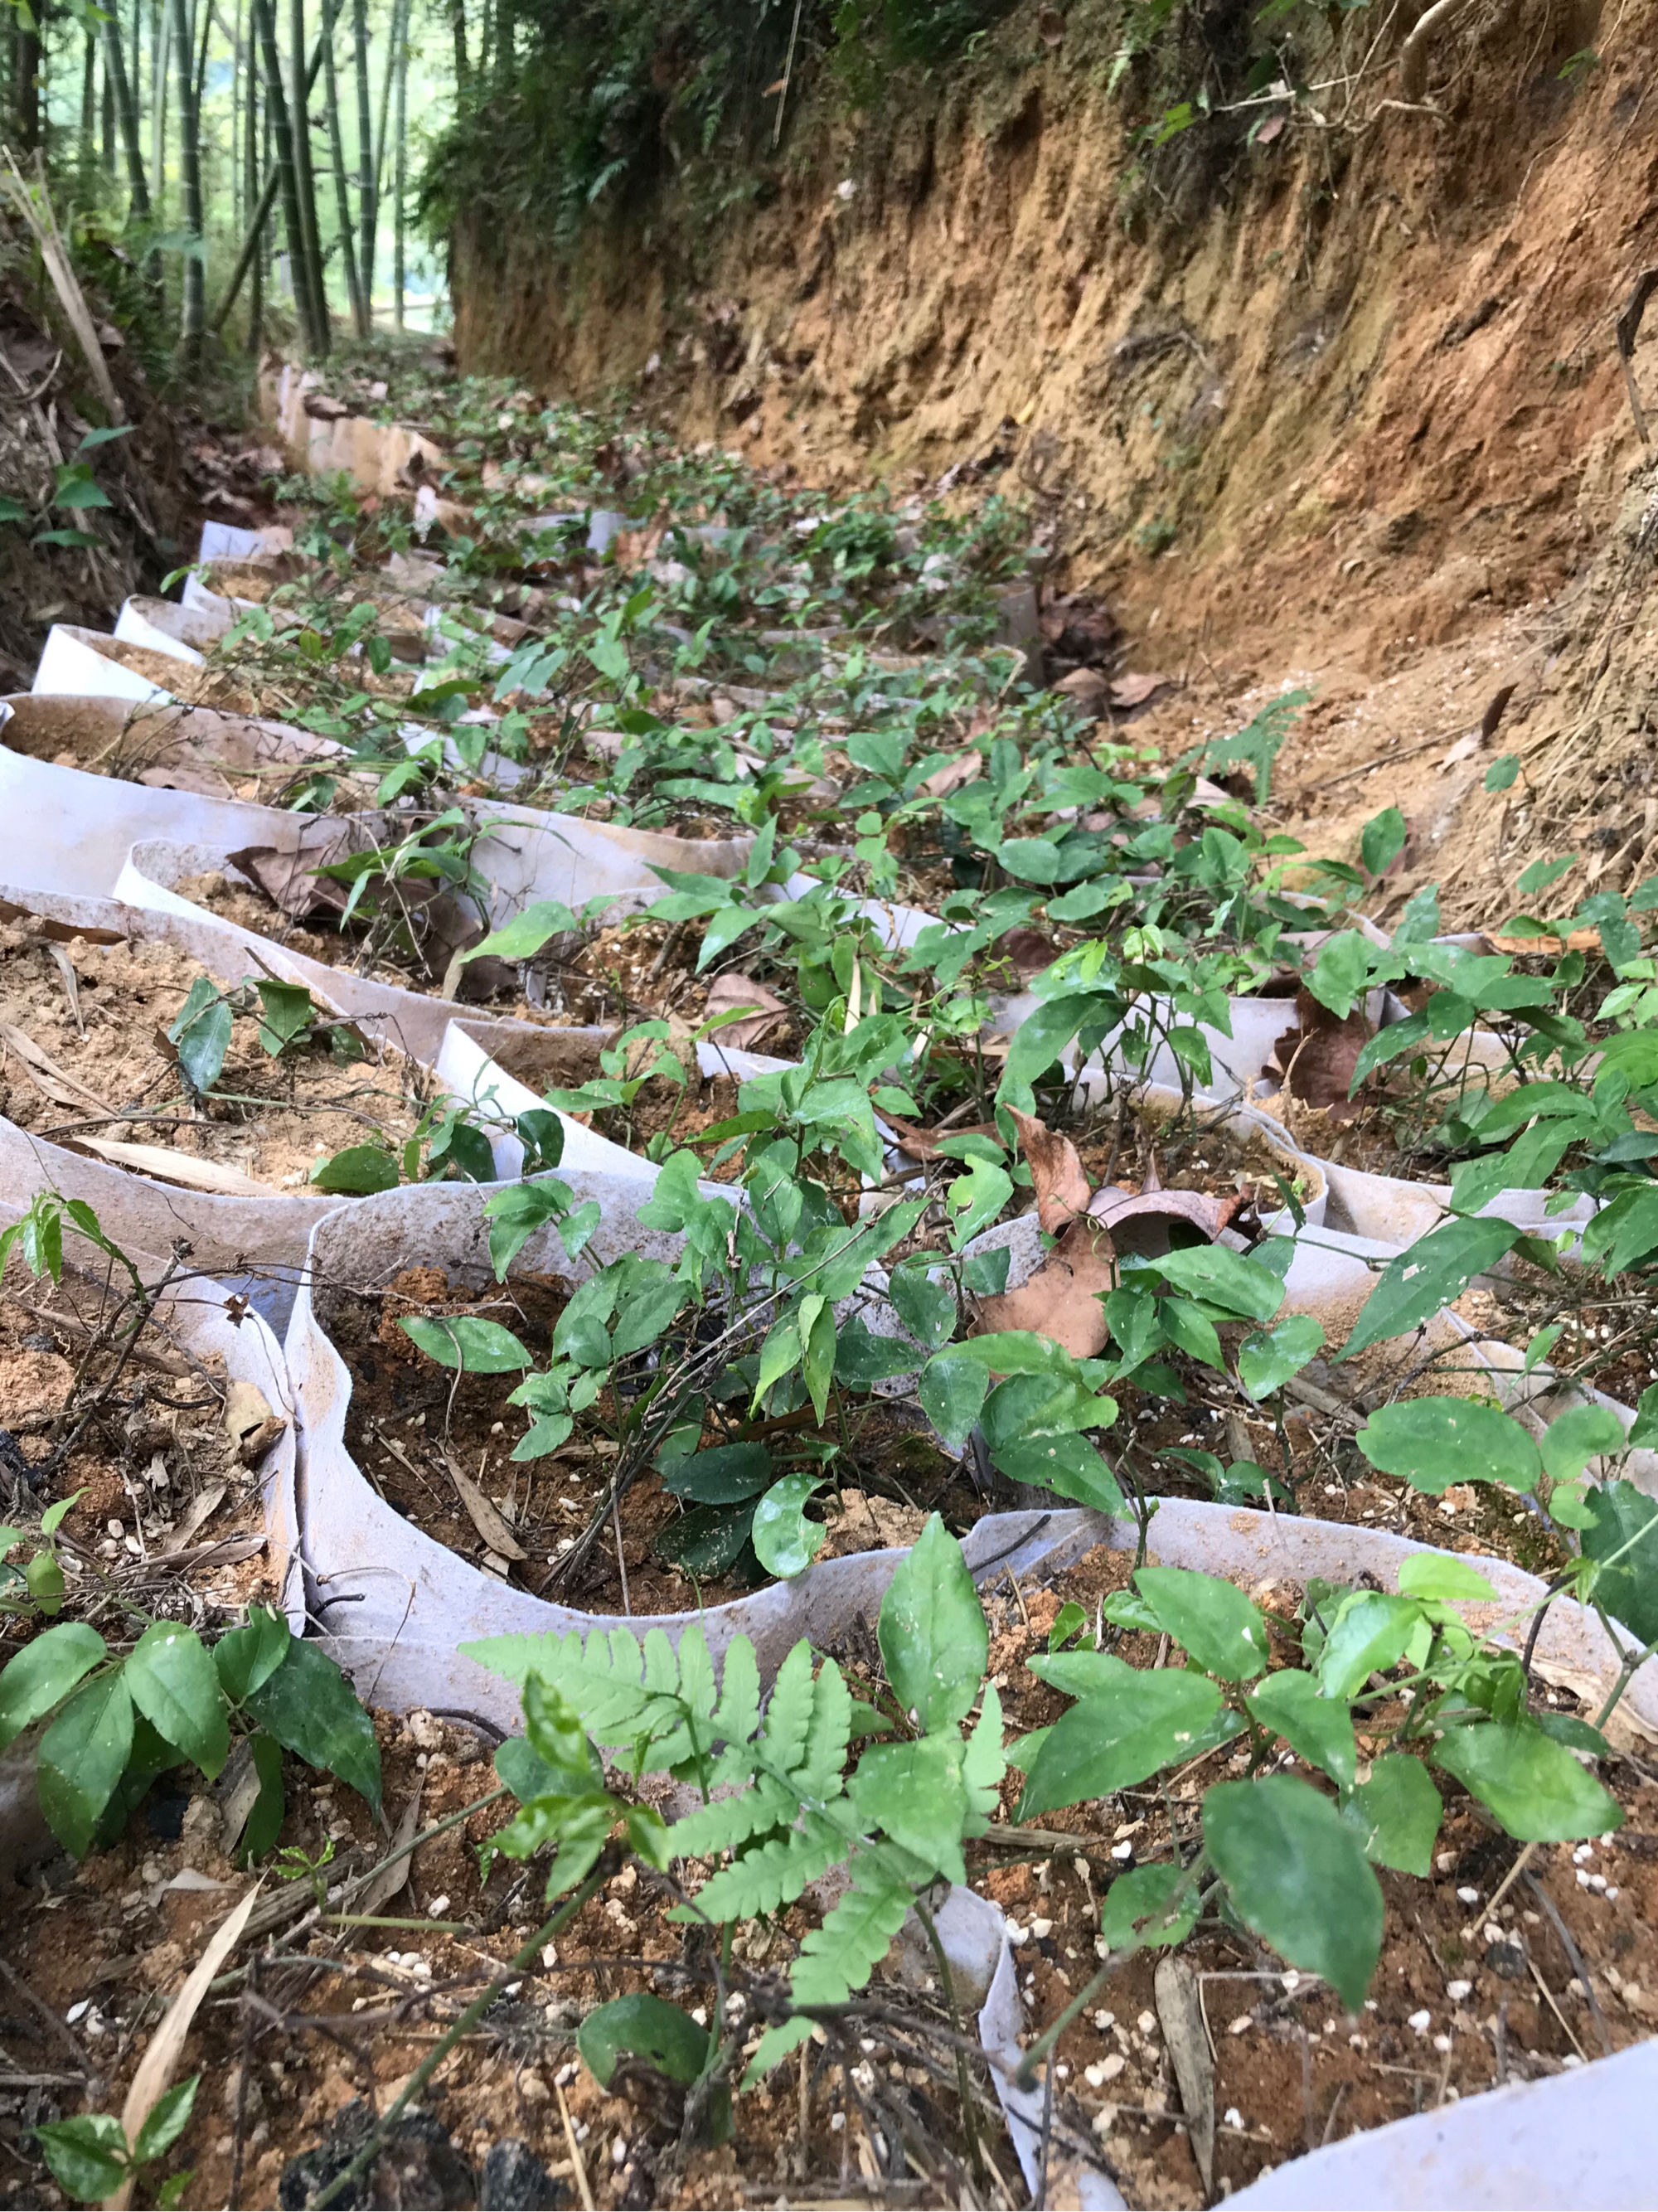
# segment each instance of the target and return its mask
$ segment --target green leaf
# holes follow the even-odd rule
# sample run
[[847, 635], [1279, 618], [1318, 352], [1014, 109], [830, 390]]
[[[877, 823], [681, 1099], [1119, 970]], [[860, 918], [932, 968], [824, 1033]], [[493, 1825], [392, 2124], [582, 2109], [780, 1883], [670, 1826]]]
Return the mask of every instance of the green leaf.
[[0, 495], [0, 524], [11, 523], [25, 523], [32, 520], [32, 512], [26, 504], [9, 495]]
[[1021, 1023], [1013, 1034], [997, 1096], [998, 1103], [1020, 1105], [1028, 1100], [1033, 1081], [1055, 1062], [1084, 1023], [1098, 1019], [1103, 1002], [1096, 994], [1072, 994], [1042, 1002]]
[[[1184, 1941], [1196, 1922], [1199, 1909], [1199, 1884], [1187, 1881], [1181, 1869], [1174, 1866], [1151, 1865], [1133, 1869], [1114, 1878], [1102, 1902], [1100, 1911], [1100, 1935], [1109, 1951], [1126, 1951], [1136, 1946], [1173, 1947]], [[1172, 1918], [1168, 1917], [1172, 1897], [1185, 1884], [1185, 1901]]]
[[802, 1342], [801, 1375], [819, 1424], [825, 1421], [835, 1368], [836, 1346], [834, 1310], [826, 1296], [814, 1293], [803, 1300], [798, 1315]]
[[981, 1359], [953, 1348], [950, 1352], [935, 1355], [922, 1371], [917, 1390], [921, 1408], [945, 1443], [958, 1453], [963, 1447], [980, 1415], [989, 1386], [989, 1370]]
[[961, 1839], [968, 1808], [961, 1743], [952, 1732], [927, 1735], [914, 1742], [874, 1745], [863, 1753], [847, 1790], [861, 1822], [879, 1828], [899, 1846], [921, 1861], [925, 1866], [959, 1883], [966, 1880]]
[[1058, 1651], [1086, 1625], [1087, 1615], [1084, 1607], [1073, 1601], [1067, 1601], [1060, 1606], [1048, 1635], [1048, 1649], [1050, 1653]]
[[1384, 1269], [1339, 1358], [1347, 1360], [1370, 1345], [1412, 1331], [1464, 1291], [1472, 1281], [1508, 1251], [1522, 1232], [1514, 1224], [1496, 1219], [1475, 1218], [1449, 1221], [1395, 1256]]
[[1400, 1563], [1397, 1578], [1401, 1594], [1417, 1600], [1445, 1602], [1473, 1602], [1495, 1601], [1498, 1594], [1485, 1575], [1463, 1561], [1447, 1554], [1424, 1552], [1410, 1555]]
[[[497, 1281], [504, 1281], [512, 1264], [531, 1236], [550, 1222], [562, 1220], [568, 1212], [574, 1194], [569, 1185], [556, 1177], [511, 1184], [486, 1200], [483, 1212], [488, 1222], [491, 1262]], [[557, 1124], [562, 1138], [562, 1123]]]
[[716, 957], [764, 918], [763, 912], [741, 903], [733, 903], [719, 908], [708, 921], [695, 969], [699, 975]]
[[85, 1623], [66, 1622], [45, 1631], [18, 1652], [0, 1672], [0, 1749], [64, 1698], [90, 1669], [106, 1657], [107, 1648], [102, 1637]]
[[1385, 1671], [1398, 1662], [1422, 1618], [1421, 1607], [1412, 1600], [1382, 1592], [1360, 1590], [1345, 1595], [1330, 1617], [1317, 1670], [1321, 1687], [1330, 1698], [1345, 1699], [1356, 1694], [1374, 1671]]
[[1590, 1458], [1622, 1455], [1628, 1444], [1623, 1424], [1609, 1407], [1585, 1402], [1568, 1408], [1549, 1425], [1540, 1443], [1543, 1467], [1553, 1481], [1571, 1482], [1584, 1474]]
[[1012, 1480], [1047, 1488], [1100, 1512], [1116, 1516], [1125, 1516], [1128, 1510], [1117, 1480], [1096, 1448], [1080, 1434], [1037, 1435], [999, 1445], [993, 1455], [997, 1468]]
[[[1048, 1670], [1077, 1660], [1093, 1660], [1090, 1678], [1102, 1686], [1090, 1691], [1049, 1729], [1029, 1774], [1018, 1817], [1022, 1820], [1133, 1786], [1163, 1767], [1204, 1748], [1207, 1733], [1223, 1716], [1223, 1698], [1215, 1682], [1183, 1668], [1137, 1669], [1108, 1654], [1053, 1655], [1032, 1666], [1042, 1679], [1059, 1680]], [[1232, 1733], [1242, 1726], [1234, 1715]]]
[[1376, 1410], [1357, 1433], [1357, 1443], [1366, 1459], [1384, 1474], [1403, 1476], [1425, 1494], [1438, 1496], [1454, 1483], [1495, 1480], [1522, 1492], [1533, 1487], [1541, 1465], [1536, 1443], [1518, 1422], [1490, 1404], [1461, 1397], [1432, 1396], [1397, 1402]]
[[179, 1067], [191, 1090], [199, 1095], [207, 1094], [220, 1074], [233, 1034], [233, 1016], [220, 988], [210, 977], [197, 976], [192, 982], [184, 1004], [166, 1033], [177, 1049]]
[[581, 923], [568, 906], [558, 901], [536, 902], [459, 956], [459, 964], [464, 965], [487, 956], [507, 963], [530, 960], [556, 935], [581, 933]]
[[876, 1334], [855, 1315], [841, 1324], [835, 1333], [834, 1379], [840, 1387], [856, 1393], [870, 1392], [878, 1382], [915, 1370], [924, 1356], [905, 1338]]
[[1425, 1879], [1431, 1874], [1433, 1846], [1442, 1819], [1442, 1803], [1437, 1789], [1422, 1763], [1405, 1753], [1388, 1753], [1374, 1760], [1369, 1780], [1343, 1792], [1339, 1811], [1358, 1835], [1366, 1856], [1375, 1863]]
[[1568, 872], [1576, 863], [1576, 856], [1572, 855], [1548, 862], [1539, 860], [1523, 870], [1517, 880], [1517, 890], [1521, 896], [1528, 898], [1550, 886]]
[[1163, 1628], [1205, 1672], [1233, 1681], [1253, 1680], [1267, 1664], [1269, 1650], [1266, 1624], [1258, 1608], [1230, 1581], [1194, 1571], [1165, 1567], [1145, 1567], [1135, 1571], [1135, 1584]]
[[1357, 1771], [1357, 1750], [1351, 1717], [1345, 1701], [1321, 1695], [1317, 1678], [1301, 1669], [1286, 1669], [1271, 1674], [1247, 1698], [1251, 1711], [1260, 1723], [1284, 1737], [1299, 1756], [1321, 1769], [1339, 1784], [1351, 1784]]
[[45, 530], [34, 534], [30, 542], [33, 545], [58, 544], [78, 548], [91, 548], [99, 546], [102, 542], [95, 534], [88, 532], [66, 528]]
[[1282, 1306], [1285, 1294], [1284, 1285], [1269, 1268], [1217, 1243], [1168, 1253], [1154, 1263], [1166, 1279], [1194, 1297], [1221, 1307], [1232, 1314], [1264, 1322], [1271, 1320]]
[[276, 1057], [307, 1033], [318, 1016], [308, 989], [302, 985], [261, 978], [256, 982], [262, 1009], [259, 1042], [269, 1055]]
[[917, 1270], [900, 1267], [891, 1276], [890, 1293], [892, 1303], [906, 1328], [928, 1352], [935, 1352], [949, 1342], [957, 1324], [957, 1310], [954, 1289], [947, 1279], [935, 1282]]
[[708, 2061], [709, 2037], [683, 2010], [651, 1994], [638, 1991], [599, 2006], [587, 2013], [577, 2032], [577, 2051], [602, 2087], [608, 2087], [620, 2057], [626, 2052], [643, 2058], [667, 2078], [688, 2085], [698, 2080]]
[[70, 2197], [84, 2204], [100, 2203], [118, 2191], [127, 2176], [129, 2160], [125, 2132], [118, 2118], [110, 2114], [94, 2114], [37, 2124], [33, 2132], [52, 2177]]
[[664, 1487], [675, 1494], [707, 1504], [729, 1504], [751, 1497], [766, 1489], [774, 1479], [773, 1462], [766, 1447], [757, 1442], [714, 1447], [695, 1452], [663, 1476]]
[[1309, 1314], [1291, 1314], [1272, 1330], [1246, 1338], [1238, 1350], [1238, 1375], [1244, 1388], [1257, 1402], [1270, 1395], [1302, 1369], [1324, 1346], [1324, 1332], [1319, 1322]]
[[1524, 1842], [1570, 1840], [1603, 1834], [1621, 1826], [1625, 1815], [1615, 1799], [1579, 1763], [1572, 1753], [1529, 1722], [1491, 1722], [1447, 1729], [1431, 1750], [1433, 1762], [1455, 1777], [1494, 1814], [1509, 1834]]
[[97, 1825], [126, 1767], [133, 1741], [133, 1705], [122, 1672], [112, 1672], [87, 1683], [70, 1698], [41, 1738], [35, 1774], [41, 1811], [52, 1829], [75, 1856], [83, 1857], [89, 1850]]
[[1232, 1907], [1248, 1927], [1294, 1966], [1327, 1978], [1350, 2011], [1359, 2008], [1379, 1959], [1385, 1912], [1381, 1888], [1357, 1837], [1330, 1802], [1308, 1784], [1290, 1776], [1272, 1776], [1254, 1782], [1221, 1782], [1210, 1786], [1202, 1801], [1202, 1830], [1212, 1862], [1227, 1888]]
[[243, 1830], [237, 1856], [238, 1863], [246, 1866], [255, 1863], [276, 1846], [285, 1815], [286, 1806], [282, 1748], [270, 1735], [259, 1731], [250, 1739], [251, 1750], [260, 1787], [258, 1797]]
[[162, 2156], [182, 2135], [189, 2123], [200, 2077], [198, 2074], [173, 2085], [161, 2095], [143, 2122], [132, 2148], [132, 2161], [138, 2166]]
[[135, 1706], [182, 1755], [193, 1762], [210, 1781], [218, 1776], [228, 1754], [229, 1735], [219, 1675], [213, 1659], [193, 1629], [169, 1621], [156, 1621], [146, 1629], [125, 1663], [125, 1678]]
[[1312, 996], [1345, 1022], [1365, 994], [1371, 966], [1372, 949], [1361, 933], [1349, 930], [1329, 938], [1321, 949], [1311, 973], [1305, 979]]
[[1658, 1501], [1622, 1480], [1591, 1488], [1586, 1494], [1582, 1546], [1586, 1557], [1601, 1563], [1621, 1553], [1615, 1565], [1601, 1565], [1595, 1587], [1596, 1600], [1645, 1644], [1658, 1640]]
[[381, 1145], [366, 1144], [345, 1148], [313, 1168], [308, 1180], [312, 1187], [327, 1193], [353, 1195], [367, 1195], [396, 1188], [401, 1179], [396, 1155]]
[[1407, 832], [1405, 817], [1397, 806], [1391, 806], [1366, 822], [1361, 834], [1361, 859], [1367, 873], [1379, 877], [1405, 846]]
[[1521, 765], [1518, 754], [1509, 753], [1499, 757], [1488, 769], [1484, 781], [1484, 790], [1492, 793], [1503, 792], [1510, 788], [1517, 777]]
[[1658, 1185], [1649, 1182], [1637, 1188], [1623, 1191], [1606, 1206], [1583, 1227], [1581, 1248], [1587, 1257], [1597, 1262], [1609, 1279], [1649, 1258], [1658, 1245]]
[[803, 1508], [827, 1478], [807, 1471], [786, 1475], [761, 1498], [754, 1511], [750, 1536], [757, 1558], [768, 1573], [786, 1580], [804, 1571], [825, 1540], [828, 1531], [823, 1523], [807, 1521]]
[[680, 1565], [694, 1576], [710, 1577], [725, 1573], [734, 1565], [748, 1544], [755, 1511], [752, 1504], [697, 1506], [659, 1533], [653, 1547], [659, 1559]]
[[273, 1739], [313, 1767], [329, 1770], [362, 1796], [378, 1815], [381, 1799], [380, 1761], [372, 1723], [343, 1671], [313, 1643], [294, 1638], [284, 1663], [246, 1701], [248, 1711]]
[[471, 1373], [501, 1373], [519, 1370], [533, 1364], [532, 1356], [513, 1333], [500, 1324], [477, 1316], [457, 1316], [440, 1319], [400, 1317], [398, 1325], [423, 1352], [442, 1365]]
[[526, 1728], [525, 1742], [538, 1769], [534, 1795], [581, 1796], [603, 1787], [603, 1770], [593, 1753], [577, 1711], [554, 1684], [533, 1672], [525, 1680], [521, 1695]]
[[930, 1734], [960, 1723], [975, 1702], [989, 1648], [987, 1622], [960, 1547], [936, 1513], [929, 1517], [920, 1538], [896, 1570], [881, 1605], [878, 1638], [890, 1683], [903, 1711], [915, 1713], [924, 1731]]

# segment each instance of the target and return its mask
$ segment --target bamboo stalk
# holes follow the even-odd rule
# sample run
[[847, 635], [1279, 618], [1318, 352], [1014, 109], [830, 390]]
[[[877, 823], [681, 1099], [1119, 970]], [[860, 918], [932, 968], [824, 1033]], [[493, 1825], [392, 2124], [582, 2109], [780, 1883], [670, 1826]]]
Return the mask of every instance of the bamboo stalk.
[[150, 200], [143, 157], [138, 109], [125, 65], [118, 12], [112, 11], [104, 25], [103, 37], [127, 169], [130, 214], [146, 222], [150, 216]]
[[177, 75], [180, 173], [185, 226], [190, 238], [184, 256], [180, 346], [186, 361], [199, 356], [204, 319], [204, 226], [201, 181], [199, 114], [187, 0], [172, 0], [173, 40]]
[[338, 234], [348, 301], [358, 334], [363, 334], [364, 319], [346, 168], [332, 34], [325, 41], [325, 69], [327, 119], [335, 185]]
[[361, 312], [357, 335], [365, 341], [372, 337], [374, 278], [378, 220], [378, 178], [374, 170], [374, 143], [367, 0], [354, 0], [353, 14], [356, 116], [359, 244], [357, 262]]
[[315, 353], [325, 358], [330, 350], [331, 328], [317, 214], [308, 109], [310, 87], [313, 80], [306, 67], [305, 0], [289, 0], [290, 46], [289, 58], [294, 91], [290, 123], [294, 166], [304, 251], [303, 275], [310, 295]]
[[275, 0], [252, 0], [264, 65], [266, 108], [276, 150], [273, 168], [281, 189], [296, 314], [305, 350], [315, 351], [312, 303], [304, 266], [304, 234], [300, 209], [294, 155], [293, 135], [283, 87], [275, 21]]
[[395, 325], [399, 331], [404, 328], [406, 276], [405, 258], [405, 206], [407, 185], [407, 90], [410, 14], [410, 0], [403, 0], [403, 35], [395, 58], [397, 72], [396, 138], [394, 153], [393, 270]]
[[[216, 332], [222, 329], [233, 308], [254, 259], [282, 188], [279, 156], [274, 155], [264, 162], [263, 181], [224, 295], [209, 325]], [[323, 41], [320, 36], [312, 52], [307, 72], [306, 88], [307, 100], [323, 64]], [[324, 32], [331, 33], [343, 0], [325, 0]], [[258, 0], [249, 0], [257, 11]]]

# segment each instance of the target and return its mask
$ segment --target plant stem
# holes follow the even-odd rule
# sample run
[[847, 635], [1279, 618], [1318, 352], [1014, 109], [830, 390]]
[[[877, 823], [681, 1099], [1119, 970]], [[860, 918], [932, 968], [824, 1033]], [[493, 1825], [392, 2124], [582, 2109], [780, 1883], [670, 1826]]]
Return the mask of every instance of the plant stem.
[[962, 2122], [968, 2144], [970, 2167], [975, 2185], [982, 2188], [987, 2181], [979, 2137], [972, 2083], [956, 1994], [948, 1961], [932, 1915], [919, 1894], [914, 1900], [914, 1910], [927, 1936], [953, 2031], [958, 2039], [955, 2052]]
[[401, 2093], [372, 2128], [355, 2156], [314, 2201], [317, 2212], [338, 2202], [350, 2183], [365, 2172], [384, 2147], [397, 2120], [425, 2087], [447, 2056], [504, 1992], [508, 1984], [524, 1975], [535, 1963], [543, 1948], [613, 1875], [615, 1852], [608, 1849], [584, 1882], [552, 1913], [497, 1977], [460, 2015], [409, 2079]]

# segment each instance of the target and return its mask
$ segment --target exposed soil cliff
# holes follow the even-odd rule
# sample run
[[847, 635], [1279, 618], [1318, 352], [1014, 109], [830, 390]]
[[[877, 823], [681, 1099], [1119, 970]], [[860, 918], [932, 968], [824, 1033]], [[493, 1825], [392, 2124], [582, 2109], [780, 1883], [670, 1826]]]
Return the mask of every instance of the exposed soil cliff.
[[[1503, 742], [1580, 726], [1583, 699], [1546, 672], [1610, 586], [1570, 588], [1606, 541], [1642, 447], [1614, 342], [1614, 321], [1658, 241], [1658, 99], [1649, 83], [1658, 5], [1637, 0], [1602, 22], [1594, 4], [1474, 2], [1429, 56], [1430, 105], [1405, 103], [1386, 26], [1368, 76], [1329, 86], [1218, 165], [1193, 133], [1188, 157], [1124, 189], [1133, 162], [1121, 100], [1066, 40], [991, 96], [964, 82], [932, 114], [878, 130], [824, 125], [770, 200], [694, 235], [671, 203], [653, 210], [650, 236], [617, 228], [561, 266], [533, 243], [456, 240], [457, 330], [465, 367], [507, 368], [578, 394], [632, 380], [688, 434], [716, 437], [817, 481], [878, 473], [907, 488], [953, 471], [1029, 497], [1054, 553], [1054, 584], [1106, 591], [1145, 657], [1189, 681], [1172, 709], [1183, 726], [1257, 684], [1315, 676], [1330, 728], [1342, 698], [1405, 677], [1394, 706], [1354, 718], [1356, 744], [1290, 756], [1321, 811], [1330, 779], [1363, 761], [1469, 727], [1499, 681], [1519, 680]], [[1330, 813], [1407, 802], [1430, 845], [1479, 772], [1445, 779], [1425, 746], [1410, 774], [1344, 784]], [[1658, 392], [1658, 333], [1637, 340], [1632, 374]], [[1497, 854], [1525, 857], [1525, 822]]]

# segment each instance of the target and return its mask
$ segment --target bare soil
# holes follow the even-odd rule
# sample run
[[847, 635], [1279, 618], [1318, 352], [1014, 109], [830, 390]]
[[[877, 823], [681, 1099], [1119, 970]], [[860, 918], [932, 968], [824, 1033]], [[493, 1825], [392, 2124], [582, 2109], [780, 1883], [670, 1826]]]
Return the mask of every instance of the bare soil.
[[[0, 927], [0, 1018], [21, 1031], [73, 1082], [107, 1105], [101, 1115], [84, 1102], [51, 1096], [52, 1081], [13, 1048], [0, 1069], [3, 1109], [19, 1127], [59, 1142], [86, 1135], [154, 1146], [231, 1169], [274, 1189], [300, 1186], [319, 1158], [382, 1137], [395, 1146], [407, 1139], [416, 1125], [424, 1077], [396, 1054], [337, 1066], [325, 1049], [295, 1049], [274, 1059], [259, 1046], [258, 1012], [237, 1015], [217, 1090], [229, 1095], [191, 1107], [165, 1035], [204, 969], [185, 951], [156, 939], [100, 944], [81, 936], [52, 946], [27, 917]], [[74, 1001], [55, 951], [75, 978]]]

